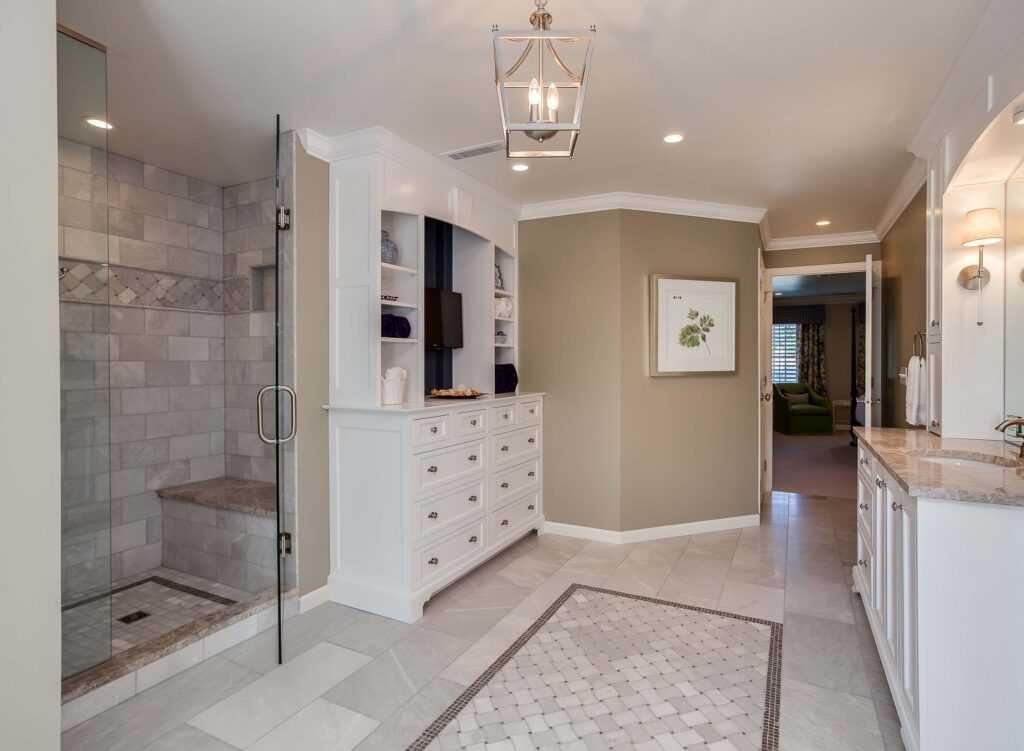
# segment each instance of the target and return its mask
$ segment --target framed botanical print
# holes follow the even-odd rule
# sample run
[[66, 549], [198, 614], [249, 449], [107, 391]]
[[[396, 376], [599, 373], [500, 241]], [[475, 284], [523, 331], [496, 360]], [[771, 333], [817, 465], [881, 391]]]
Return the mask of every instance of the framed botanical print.
[[650, 279], [650, 376], [678, 376], [711, 373], [736, 373], [736, 298], [737, 280], [682, 277], [654, 273]]

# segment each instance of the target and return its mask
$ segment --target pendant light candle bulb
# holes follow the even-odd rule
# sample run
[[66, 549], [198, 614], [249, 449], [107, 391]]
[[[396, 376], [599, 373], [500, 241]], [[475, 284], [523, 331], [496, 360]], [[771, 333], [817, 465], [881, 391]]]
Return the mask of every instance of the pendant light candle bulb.
[[541, 101], [541, 88], [537, 79], [533, 78], [530, 83], [528, 95], [528, 102], [531, 107], [534, 106], [539, 105]]
[[559, 106], [559, 95], [556, 87], [554, 83], [551, 83], [548, 89], [547, 96], [547, 104], [548, 110], [552, 113], [556, 113]]

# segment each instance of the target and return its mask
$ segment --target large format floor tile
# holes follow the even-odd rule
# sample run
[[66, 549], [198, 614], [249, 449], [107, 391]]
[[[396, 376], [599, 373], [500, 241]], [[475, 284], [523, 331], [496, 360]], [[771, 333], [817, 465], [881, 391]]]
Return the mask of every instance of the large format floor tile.
[[[619, 546], [549, 535], [527, 537], [431, 599], [420, 622], [407, 625], [328, 602], [285, 623], [285, 666], [276, 665], [275, 631], [267, 631], [64, 733], [63, 751], [139, 751], [267, 749], [402, 751], [574, 582], [783, 622], [781, 751], [901, 751], [899, 724], [858, 595], [850, 594], [849, 546], [855, 532], [854, 500], [781, 493], [766, 497], [759, 527]], [[657, 751], [672, 747], [672, 736], [658, 737]], [[614, 718], [601, 720], [615, 738]], [[524, 749], [499, 742], [492, 748]]]

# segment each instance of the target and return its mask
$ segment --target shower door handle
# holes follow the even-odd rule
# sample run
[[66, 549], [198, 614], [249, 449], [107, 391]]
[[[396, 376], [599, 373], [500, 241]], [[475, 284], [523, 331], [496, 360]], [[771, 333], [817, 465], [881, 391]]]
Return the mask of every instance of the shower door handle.
[[[269, 385], [258, 391], [256, 408], [257, 416], [257, 430], [259, 438], [266, 444], [281, 444], [289, 442], [295, 437], [297, 424], [297, 397], [293, 389], [285, 385]], [[264, 431], [263, 395], [269, 391], [282, 391], [290, 395], [291, 415], [291, 429], [287, 436], [280, 438], [268, 437]]]

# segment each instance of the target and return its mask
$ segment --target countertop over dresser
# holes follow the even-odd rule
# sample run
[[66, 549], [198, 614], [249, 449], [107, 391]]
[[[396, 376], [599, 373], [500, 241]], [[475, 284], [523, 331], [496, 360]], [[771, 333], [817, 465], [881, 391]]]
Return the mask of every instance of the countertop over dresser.
[[[909, 496], [1024, 507], [1024, 464], [1019, 457], [1019, 447], [1001, 440], [982, 440], [947, 438], [921, 430], [858, 427], [853, 430], [860, 441], [866, 445]], [[972, 459], [991, 463], [990, 467], [959, 466], [928, 461], [924, 456]]]

